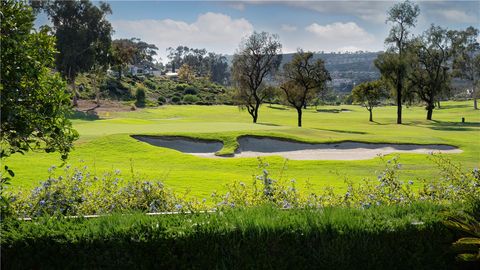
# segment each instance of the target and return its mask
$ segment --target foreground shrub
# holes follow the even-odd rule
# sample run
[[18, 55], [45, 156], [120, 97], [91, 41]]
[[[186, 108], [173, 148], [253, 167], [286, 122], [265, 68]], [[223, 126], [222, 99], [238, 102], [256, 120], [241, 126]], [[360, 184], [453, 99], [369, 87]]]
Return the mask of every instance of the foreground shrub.
[[179, 197], [166, 187], [159, 181], [147, 181], [136, 178], [131, 181], [123, 181], [118, 170], [114, 173], [106, 173], [101, 178], [91, 175], [86, 168], [80, 169], [66, 168], [61, 176], [52, 175], [38, 187], [28, 194], [22, 192], [10, 197], [13, 212], [22, 217], [32, 217], [58, 215], [81, 215], [102, 214], [125, 211], [131, 211], [156, 212], [194, 210], [196, 200], [187, 201]]
[[138, 88], [136, 92], [135, 99], [136, 97], [135, 106], [140, 107], [145, 107], [146, 101], [146, 92], [144, 88]]
[[[186, 196], [180, 197], [171, 190], [165, 188], [161, 182], [143, 180], [136, 177], [128, 181], [122, 180], [119, 171], [105, 174], [99, 178], [90, 174], [86, 169], [76, 169], [66, 168], [60, 176], [52, 175], [38, 187], [31, 191], [10, 195], [12, 212], [21, 217], [35, 217], [45, 215], [79, 215], [100, 214], [135, 210], [147, 212], [212, 210], [212, 209], [239, 208], [272, 204], [280, 208], [321, 208], [333, 206], [360, 208], [366, 209], [373, 206], [394, 205], [407, 205], [418, 202], [430, 202], [445, 205], [456, 203], [464, 204], [474, 201], [480, 201], [480, 175], [477, 169], [467, 173], [458, 165], [439, 155], [429, 157], [437, 163], [440, 174], [437, 178], [421, 181], [420, 188], [412, 189], [413, 180], [406, 182], [400, 180], [399, 173], [402, 167], [397, 157], [384, 161], [385, 167], [375, 179], [365, 179], [358, 183], [346, 179], [347, 192], [340, 192], [331, 187], [326, 187], [319, 193], [298, 191], [295, 180], [273, 179], [268, 170], [269, 165], [259, 158], [259, 168], [262, 172], [250, 182], [236, 182], [227, 186], [227, 193], [212, 193], [211, 200], [199, 202], [194, 198], [186, 199]], [[311, 189], [308, 185], [307, 190]]]

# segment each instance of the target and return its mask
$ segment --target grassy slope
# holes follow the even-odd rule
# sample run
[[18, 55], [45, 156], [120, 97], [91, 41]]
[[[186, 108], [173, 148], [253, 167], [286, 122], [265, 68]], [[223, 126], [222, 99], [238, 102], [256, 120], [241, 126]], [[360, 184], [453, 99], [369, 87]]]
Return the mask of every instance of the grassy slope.
[[[374, 109], [374, 123], [369, 123], [367, 110], [357, 106], [321, 107], [322, 110], [345, 108], [352, 111], [343, 113], [320, 112], [309, 109], [304, 114], [304, 128], [296, 128], [296, 113], [292, 109], [261, 107], [259, 124], [251, 124], [251, 119], [247, 112], [232, 106], [166, 106], [158, 108], [103, 115], [106, 119], [94, 121], [74, 120], [74, 125], [81, 135], [71, 156], [68, 163], [74, 166], [88, 166], [94, 172], [99, 173], [120, 168], [125, 179], [131, 178], [131, 167], [137, 174], [153, 180], [161, 180], [179, 192], [190, 188], [192, 195], [207, 196], [214, 190], [223, 190], [225, 183], [237, 180], [248, 181], [258, 172], [258, 161], [254, 158], [207, 159], [184, 154], [173, 150], [156, 147], [132, 139], [128, 134], [178, 134], [199, 137], [223, 139], [226, 143], [224, 152], [232, 152], [235, 146], [235, 137], [244, 134], [253, 134], [289, 137], [315, 142], [350, 140], [368, 142], [376, 142], [434, 144], [451, 144], [459, 147], [465, 152], [450, 156], [468, 168], [478, 167], [480, 160], [480, 112], [474, 110], [469, 102], [445, 102], [440, 110], [435, 111], [433, 117], [436, 121], [426, 121], [423, 107], [404, 108], [404, 126], [395, 124], [396, 107], [383, 107]], [[315, 190], [327, 185], [339, 187], [344, 187], [343, 176], [348, 176], [352, 179], [359, 180], [364, 177], [373, 177], [376, 170], [383, 168], [379, 158], [370, 160], [358, 161], [288, 161], [287, 168], [283, 173], [283, 178], [294, 178], [301, 184], [308, 180]], [[30, 188], [48, 176], [47, 169], [52, 165], [61, 165], [58, 154], [30, 153], [25, 156], [14, 156], [7, 160], [9, 166], [16, 171], [13, 188]], [[400, 154], [404, 179], [429, 177], [436, 174], [435, 166], [428, 160], [426, 155], [414, 154]], [[280, 157], [267, 157], [273, 177], [279, 176], [285, 160]], [[466, 117], [467, 124], [460, 124], [461, 117]]]

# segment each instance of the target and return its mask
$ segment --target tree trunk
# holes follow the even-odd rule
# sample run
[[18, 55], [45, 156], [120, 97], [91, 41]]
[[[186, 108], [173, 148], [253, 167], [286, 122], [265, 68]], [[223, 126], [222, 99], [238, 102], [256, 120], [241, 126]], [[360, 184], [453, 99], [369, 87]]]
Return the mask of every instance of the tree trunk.
[[72, 99], [72, 103], [74, 107], [78, 107], [78, 100], [76, 88], [75, 82], [75, 78], [73, 78], [72, 80], [71, 78], [71, 83]]
[[472, 86], [473, 95], [474, 103], [474, 109], [477, 110], [478, 108], [477, 99], [477, 95], [475, 81], [473, 81]]
[[427, 109], [427, 120], [432, 120], [433, 108], [432, 109], [431, 107]]
[[297, 109], [298, 121], [298, 127], [302, 127], [302, 107], [298, 107], [300, 108], [295, 108]]
[[441, 104], [439, 99], [437, 102], [437, 108], [440, 109], [441, 109]]
[[397, 120], [397, 124], [402, 124], [402, 86], [401, 82], [398, 82], [397, 85]]
[[256, 104], [253, 111], [252, 112], [253, 123], [257, 123], [258, 115], [258, 111], [260, 104]]
[[474, 109], [477, 110], [478, 110], [477, 99], [478, 98], [474, 97]]
[[373, 122], [373, 111], [372, 113], [373, 109], [369, 109], [369, 121], [372, 122]]

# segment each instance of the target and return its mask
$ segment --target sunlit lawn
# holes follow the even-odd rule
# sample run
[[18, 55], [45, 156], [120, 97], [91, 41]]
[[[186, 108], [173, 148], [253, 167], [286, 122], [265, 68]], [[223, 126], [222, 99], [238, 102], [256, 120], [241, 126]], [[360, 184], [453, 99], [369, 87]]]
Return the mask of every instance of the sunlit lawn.
[[[189, 190], [193, 195], [208, 196], [212, 191], [224, 189], [225, 184], [234, 181], [251, 181], [253, 175], [259, 173], [258, 162], [255, 158], [228, 158], [212, 159], [196, 157], [173, 150], [153, 146], [137, 141], [128, 135], [133, 134], [178, 134], [191, 136], [222, 139], [225, 143], [224, 153], [234, 152], [236, 136], [247, 134], [269, 135], [294, 138], [301, 140], [320, 142], [345, 140], [368, 142], [435, 144], [450, 144], [462, 149], [464, 153], [448, 155], [454, 160], [461, 163], [466, 168], [478, 167], [480, 160], [480, 112], [473, 110], [471, 102], [443, 102], [441, 110], [434, 110], [433, 121], [425, 121], [426, 113], [423, 107], [404, 108], [404, 125], [396, 125], [396, 107], [383, 107], [374, 109], [374, 123], [368, 122], [368, 112], [360, 106], [320, 106], [321, 113], [311, 107], [304, 113], [303, 128], [296, 127], [296, 111], [275, 105], [271, 109], [267, 104], [260, 109], [259, 124], [252, 124], [249, 114], [234, 106], [170, 106], [126, 112], [108, 113], [101, 115], [102, 121], [72, 120], [80, 136], [67, 163], [75, 167], [87, 166], [90, 171], [99, 175], [119, 168], [124, 179], [131, 179], [133, 173], [150, 180], [160, 180], [177, 191]], [[308, 181], [317, 190], [325, 186], [345, 187], [345, 176], [356, 181], [366, 177], [375, 177], [375, 172], [383, 168], [380, 158], [360, 161], [288, 161], [285, 166], [284, 158], [274, 156], [265, 158], [274, 177], [293, 178], [302, 186]], [[12, 188], [31, 188], [49, 175], [48, 167], [62, 164], [58, 154], [30, 153], [24, 156], [16, 155], [5, 161], [16, 173]], [[400, 154], [403, 179], [415, 179], [435, 176], [438, 171], [426, 154]], [[333, 113], [340, 109], [348, 109], [348, 112]], [[461, 123], [461, 117], [466, 117], [466, 124]], [[56, 174], [61, 173], [62, 168], [56, 168]]]

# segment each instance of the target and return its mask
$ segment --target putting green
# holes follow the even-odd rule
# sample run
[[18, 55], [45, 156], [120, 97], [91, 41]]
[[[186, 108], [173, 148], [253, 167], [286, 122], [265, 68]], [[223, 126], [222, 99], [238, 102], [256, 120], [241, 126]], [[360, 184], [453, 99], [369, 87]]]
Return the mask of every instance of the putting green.
[[[223, 153], [232, 153], [237, 146], [237, 137], [243, 135], [253, 135], [282, 137], [308, 142], [329, 142], [352, 141], [376, 143], [441, 144], [457, 146], [464, 152], [458, 154], [447, 154], [450, 158], [471, 169], [480, 165], [480, 112], [473, 109], [472, 101], [464, 102], [444, 102], [441, 109], [433, 111], [434, 122], [425, 120], [426, 112], [423, 107], [404, 108], [404, 125], [396, 125], [396, 106], [374, 108], [374, 122], [368, 122], [368, 112], [360, 106], [321, 106], [319, 113], [313, 108], [304, 111], [303, 128], [296, 127], [296, 114], [294, 110], [276, 105], [260, 107], [259, 124], [252, 124], [248, 113], [233, 106], [166, 106], [129, 112], [112, 112], [101, 115], [102, 120], [73, 120], [74, 126], [80, 133], [80, 138], [76, 143], [67, 163], [75, 167], [87, 166], [90, 171], [99, 175], [119, 168], [125, 180], [131, 179], [132, 173], [150, 180], [160, 180], [177, 191], [190, 190], [192, 195], [207, 196], [216, 190], [223, 190], [226, 183], [234, 181], [251, 181], [252, 176], [259, 173], [257, 158], [212, 159], [194, 156], [171, 149], [154, 146], [129, 137], [133, 134], [152, 135], [177, 135], [222, 140], [224, 144]], [[344, 176], [353, 180], [359, 180], [365, 177], [375, 177], [375, 172], [381, 170], [383, 166], [379, 158], [355, 161], [335, 160], [291, 160], [285, 163], [284, 157], [272, 156], [262, 158], [270, 164], [269, 169], [273, 177], [295, 178], [301, 187], [307, 180], [315, 190], [325, 186], [344, 187]], [[12, 184], [13, 189], [31, 188], [49, 176], [48, 167], [61, 164], [58, 154], [29, 153], [24, 156], [16, 154], [5, 161], [17, 173]], [[432, 177], [438, 170], [425, 154], [399, 153], [402, 166], [402, 178], [409, 179]], [[61, 175], [63, 168], [57, 168], [54, 173]], [[466, 118], [466, 123], [461, 123], [462, 116]]]

